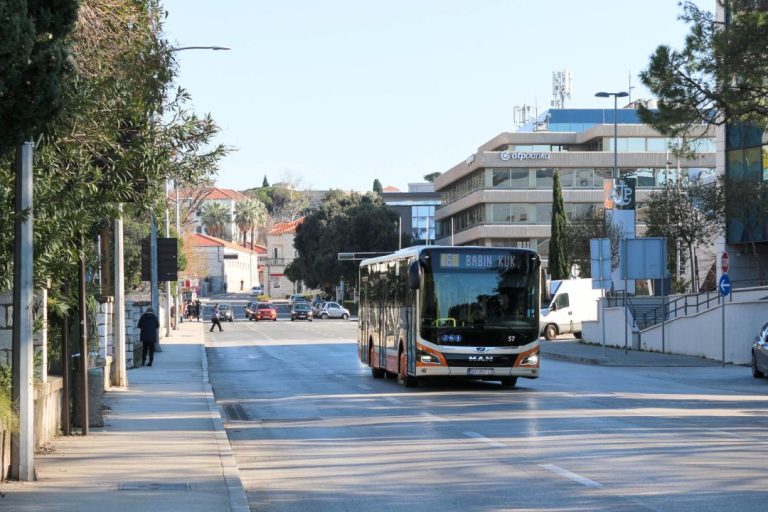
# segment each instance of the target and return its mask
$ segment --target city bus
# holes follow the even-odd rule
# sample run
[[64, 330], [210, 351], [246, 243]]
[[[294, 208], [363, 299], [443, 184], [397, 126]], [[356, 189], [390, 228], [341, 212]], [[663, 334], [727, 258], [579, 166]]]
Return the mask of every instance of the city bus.
[[395, 374], [406, 387], [416, 386], [419, 379], [430, 377], [454, 377], [500, 381], [503, 386], [515, 386], [519, 377], [534, 379], [539, 376], [539, 320], [541, 276], [541, 260], [534, 250], [517, 248], [421, 246], [403, 249], [395, 253], [361, 261], [359, 270], [360, 304], [358, 319], [358, 354], [361, 362], [370, 366], [373, 379]]

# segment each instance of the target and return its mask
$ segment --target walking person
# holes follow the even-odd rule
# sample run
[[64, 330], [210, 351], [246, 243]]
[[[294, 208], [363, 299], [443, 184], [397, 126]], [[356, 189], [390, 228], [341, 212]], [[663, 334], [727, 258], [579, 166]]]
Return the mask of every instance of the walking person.
[[155, 349], [155, 345], [159, 340], [159, 328], [160, 326], [158, 318], [155, 314], [151, 305], [140, 318], [138, 324], [140, 331], [140, 339], [142, 343], [142, 367], [146, 364], [149, 355], [149, 362], [146, 366], [152, 367]]
[[223, 331], [220, 320], [220, 316], [219, 307], [217, 303], [214, 307], [211, 317], [212, 323], [212, 325], [210, 329], [210, 333], [214, 331], [214, 327], [218, 325], [219, 331]]

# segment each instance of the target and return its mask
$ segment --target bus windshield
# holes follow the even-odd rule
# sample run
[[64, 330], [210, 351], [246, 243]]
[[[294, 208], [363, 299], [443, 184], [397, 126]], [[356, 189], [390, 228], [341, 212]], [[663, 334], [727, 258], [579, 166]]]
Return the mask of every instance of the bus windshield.
[[440, 342], [436, 334], [447, 331], [469, 333], [514, 332], [523, 334], [517, 341], [522, 342], [530, 338], [535, 339], [538, 333], [539, 281], [538, 266], [534, 268], [529, 264], [513, 266], [474, 266], [461, 263], [454, 266], [443, 264], [435, 256], [425, 272], [422, 299], [421, 318], [422, 336]]

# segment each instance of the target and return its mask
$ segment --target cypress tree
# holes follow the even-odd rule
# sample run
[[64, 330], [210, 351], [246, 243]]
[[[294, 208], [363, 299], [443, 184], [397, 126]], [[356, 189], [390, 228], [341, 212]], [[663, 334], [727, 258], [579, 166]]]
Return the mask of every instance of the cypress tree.
[[565, 242], [565, 233], [567, 221], [558, 170], [555, 170], [553, 180], [553, 196], [551, 226], [551, 234], [549, 248], [548, 268], [552, 279], [567, 279], [570, 275]]
[[266, 174], [265, 174], [262, 185], [263, 188], [267, 188], [271, 186], [270, 185], [267, 179], [267, 178]]
[[378, 178], [374, 180], [373, 185], [373, 192], [380, 194], [383, 192], [383, 188]]

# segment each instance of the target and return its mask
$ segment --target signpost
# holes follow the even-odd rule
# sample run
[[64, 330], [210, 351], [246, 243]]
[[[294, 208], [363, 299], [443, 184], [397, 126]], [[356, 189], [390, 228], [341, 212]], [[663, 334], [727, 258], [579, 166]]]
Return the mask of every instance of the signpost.
[[722, 297], [721, 314], [722, 336], [722, 365], [725, 366], [725, 309], [726, 299], [731, 292], [732, 285], [728, 275], [729, 265], [729, 256], [727, 251], [724, 251], [721, 256], [721, 266], [722, 274], [718, 283], [718, 289]]

